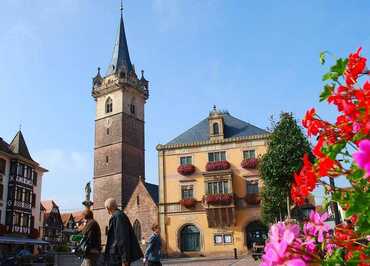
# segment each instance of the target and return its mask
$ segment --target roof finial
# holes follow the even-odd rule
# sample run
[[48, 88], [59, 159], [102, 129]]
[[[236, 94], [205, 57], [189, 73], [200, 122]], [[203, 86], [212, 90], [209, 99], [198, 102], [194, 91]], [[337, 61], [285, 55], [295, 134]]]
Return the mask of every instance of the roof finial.
[[213, 110], [216, 111], [217, 109], [216, 105], [213, 105]]
[[121, 0], [120, 2], [120, 6], [121, 18], [123, 15], [123, 0]]
[[22, 127], [22, 122], [20, 121], [19, 127], [19, 131], [21, 131]]

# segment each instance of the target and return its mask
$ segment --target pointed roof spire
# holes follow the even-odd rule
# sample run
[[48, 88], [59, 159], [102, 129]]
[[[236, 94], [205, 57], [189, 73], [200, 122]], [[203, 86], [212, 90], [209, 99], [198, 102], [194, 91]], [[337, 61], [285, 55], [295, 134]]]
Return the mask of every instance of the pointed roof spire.
[[120, 24], [116, 40], [113, 51], [112, 59], [111, 63], [108, 68], [107, 75], [110, 75], [114, 73], [117, 73], [120, 69], [125, 68], [127, 72], [127, 73], [132, 71], [133, 69], [130, 58], [128, 48], [123, 19], [123, 5], [122, 0], [121, 1], [121, 5], [120, 9], [121, 11]]
[[19, 130], [14, 138], [10, 144], [10, 149], [11, 149], [13, 153], [23, 156], [25, 158], [33, 161], [33, 160], [30, 154], [21, 130]]

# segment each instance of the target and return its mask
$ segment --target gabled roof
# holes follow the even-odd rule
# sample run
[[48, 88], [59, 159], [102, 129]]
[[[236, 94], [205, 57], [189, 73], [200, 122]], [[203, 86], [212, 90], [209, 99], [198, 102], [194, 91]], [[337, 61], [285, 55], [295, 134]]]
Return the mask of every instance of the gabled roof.
[[73, 213], [62, 213], [61, 216], [62, 221], [64, 226], [67, 226], [70, 219], [72, 218], [74, 221], [74, 218], [72, 214]]
[[128, 48], [123, 18], [122, 14], [121, 13], [120, 24], [116, 40], [113, 51], [112, 59], [111, 63], [108, 68], [107, 75], [112, 75], [110, 74], [116, 73], [121, 69], [125, 68], [127, 72], [128, 73], [132, 71], [133, 69], [130, 58]]
[[159, 203], [159, 189], [158, 185], [153, 184], [145, 182], [145, 184], [144, 182], [145, 187], [155, 203], [158, 205]]
[[[270, 134], [267, 131], [234, 117], [227, 112], [225, 112], [222, 114], [224, 121], [224, 138], [244, 137], [249, 136], [261, 135]], [[208, 117], [183, 133], [166, 144], [166, 145], [179, 144], [190, 144], [196, 142], [209, 141], [209, 128]]]
[[30, 154], [24, 138], [22, 132], [19, 130], [14, 138], [10, 144], [10, 148], [12, 152], [21, 156], [29, 160], [33, 161], [33, 160]]
[[13, 153], [10, 148], [10, 145], [0, 137], [0, 151], [10, 154], [12, 154]]
[[57, 204], [52, 200], [48, 200], [44, 201], [41, 201], [41, 205], [44, 207], [45, 211], [45, 213], [49, 213], [51, 212], [53, 208], [59, 208]]

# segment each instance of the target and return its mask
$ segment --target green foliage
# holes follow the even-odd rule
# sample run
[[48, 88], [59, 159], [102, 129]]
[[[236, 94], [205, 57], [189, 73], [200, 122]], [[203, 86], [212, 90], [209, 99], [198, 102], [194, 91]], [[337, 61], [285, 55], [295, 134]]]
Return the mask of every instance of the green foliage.
[[[325, 81], [332, 80], [334, 81], [338, 81], [339, 77], [342, 76], [345, 70], [348, 61], [349, 60], [340, 58], [340, 59], [337, 60], [335, 65], [334, 65], [330, 68], [330, 72], [327, 73], [323, 75], [322, 80]], [[321, 59], [321, 54], [320, 57]]]
[[327, 266], [345, 265], [345, 263], [343, 257], [344, 252], [343, 249], [336, 249], [332, 252], [334, 253], [330, 256], [326, 257], [322, 264], [322, 265]]
[[326, 84], [324, 87], [324, 88], [320, 95], [320, 102], [324, 101], [328, 99], [328, 97], [332, 95], [334, 89], [334, 85]]
[[279, 122], [273, 124], [273, 131], [270, 137], [269, 146], [267, 152], [262, 158], [260, 166], [261, 175], [264, 182], [264, 187], [262, 207], [262, 216], [265, 223], [268, 224], [273, 222], [277, 219], [283, 218], [287, 213], [287, 198], [290, 194], [290, 188], [294, 178], [294, 173], [298, 171], [302, 166], [302, 159], [304, 153], [312, 154], [310, 146], [307, 139], [291, 113], [282, 113]]

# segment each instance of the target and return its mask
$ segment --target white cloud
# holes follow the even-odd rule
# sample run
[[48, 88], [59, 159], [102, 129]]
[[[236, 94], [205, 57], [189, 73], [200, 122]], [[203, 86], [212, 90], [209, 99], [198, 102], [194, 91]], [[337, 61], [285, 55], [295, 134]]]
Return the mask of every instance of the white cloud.
[[44, 175], [42, 189], [42, 199], [54, 199], [62, 210], [74, 210], [81, 209], [82, 207], [81, 203], [84, 197], [84, 189], [86, 182], [91, 181], [93, 173], [92, 154], [73, 151], [66, 151], [62, 149], [47, 149], [35, 153], [33, 156], [41, 165], [50, 171]]

